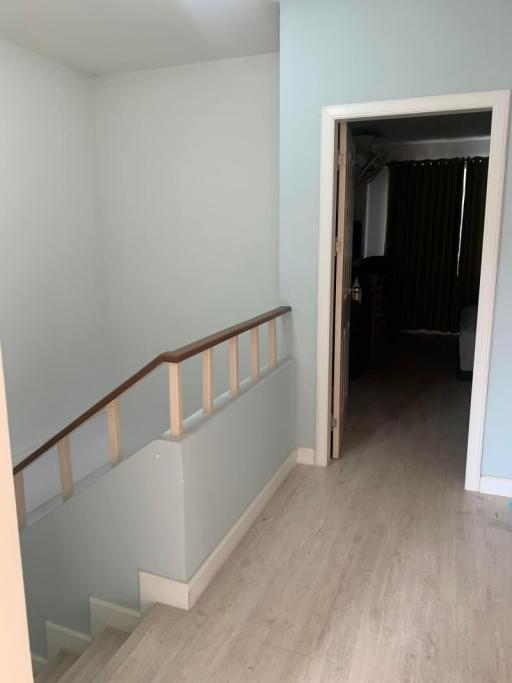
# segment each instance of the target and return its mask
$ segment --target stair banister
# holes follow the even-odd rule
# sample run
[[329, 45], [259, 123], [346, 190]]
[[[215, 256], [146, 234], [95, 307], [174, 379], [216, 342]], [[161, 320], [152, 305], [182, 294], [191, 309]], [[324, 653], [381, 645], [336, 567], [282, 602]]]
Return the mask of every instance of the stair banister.
[[73, 495], [74, 487], [70, 450], [70, 434], [102, 410], [106, 409], [110, 460], [113, 467], [122, 460], [122, 451], [119, 412], [119, 397], [162, 364], [167, 364], [169, 371], [170, 431], [173, 437], [180, 437], [183, 433], [182, 362], [202, 353], [203, 361], [203, 411], [205, 415], [210, 414], [214, 407], [213, 348], [224, 342], [228, 341], [230, 390], [233, 397], [239, 393], [239, 336], [245, 332], [250, 332], [250, 371], [252, 381], [258, 381], [260, 373], [259, 344], [259, 327], [268, 322], [268, 368], [275, 368], [277, 361], [276, 319], [290, 312], [291, 306], [281, 306], [260, 315], [215, 333], [172, 351], [162, 353], [152, 360], [27, 456], [13, 468], [19, 524], [20, 528], [26, 526], [26, 510], [23, 471], [50, 449], [57, 446], [62, 495], [64, 500]]

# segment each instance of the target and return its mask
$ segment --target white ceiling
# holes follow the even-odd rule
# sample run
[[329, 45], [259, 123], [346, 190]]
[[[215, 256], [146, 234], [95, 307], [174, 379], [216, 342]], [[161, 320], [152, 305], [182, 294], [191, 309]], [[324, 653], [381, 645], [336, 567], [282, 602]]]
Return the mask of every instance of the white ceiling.
[[0, 0], [0, 38], [23, 46], [73, 67], [94, 74], [105, 74], [123, 71], [168, 66], [278, 51], [278, 2], [271, 0]]

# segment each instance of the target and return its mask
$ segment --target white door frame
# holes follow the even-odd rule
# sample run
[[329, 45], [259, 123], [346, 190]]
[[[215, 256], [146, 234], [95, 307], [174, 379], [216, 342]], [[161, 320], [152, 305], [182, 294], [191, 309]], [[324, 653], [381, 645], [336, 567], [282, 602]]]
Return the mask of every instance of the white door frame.
[[329, 461], [330, 410], [331, 393], [332, 307], [332, 283], [335, 162], [335, 129], [337, 121], [416, 116], [443, 113], [459, 113], [487, 110], [492, 110], [491, 134], [479, 297], [467, 456], [465, 489], [476, 491], [480, 489], [481, 466], [496, 283], [501, 227], [502, 204], [508, 135], [510, 90], [493, 91], [327, 106], [322, 109], [321, 133], [320, 207], [318, 288], [316, 444], [315, 464], [325, 466]]

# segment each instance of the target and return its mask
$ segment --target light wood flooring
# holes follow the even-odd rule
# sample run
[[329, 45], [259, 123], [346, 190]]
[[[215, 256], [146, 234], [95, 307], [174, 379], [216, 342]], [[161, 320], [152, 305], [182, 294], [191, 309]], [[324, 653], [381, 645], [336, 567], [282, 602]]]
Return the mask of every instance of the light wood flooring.
[[512, 515], [506, 499], [466, 493], [463, 488], [470, 383], [456, 381], [454, 340], [436, 341], [422, 339], [397, 341], [390, 362], [352, 383], [349, 421], [342, 460], [325, 469], [297, 466], [190, 614], [158, 606], [146, 621], [136, 639], [133, 634], [120, 649], [101, 681], [186, 681], [203, 682], [288, 681], [484, 683], [512, 681]]

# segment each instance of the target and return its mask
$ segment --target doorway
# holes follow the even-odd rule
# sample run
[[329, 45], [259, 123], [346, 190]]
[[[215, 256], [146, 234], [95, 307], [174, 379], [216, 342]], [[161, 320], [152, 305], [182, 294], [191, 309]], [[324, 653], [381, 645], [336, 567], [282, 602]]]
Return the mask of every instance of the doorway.
[[[475, 318], [473, 379], [466, 465], [466, 489], [479, 490], [482, 442], [499, 235], [508, 115], [509, 92], [497, 92], [427, 98], [326, 108], [323, 113], [322, 132], [321, 206], [317, 378], [317, 464], [327, 464], [332, 454], [337, 455], [336, 448], [343, 455], [343, 421], [346, 410], [346, 384], [349, 367], [346, 350], [341, 354], [337, 331], [347, 326], [337, 324], [336, 305], [345, 321], [348, 314], [340, 309], [340, 273], [343, 279], [344, 302], [347, 307], [347, 292], [359, 297], [360, 278], [347, 280], [353, 255], [371, 258], [371, 251], [383, 236], [365, 234], [360, 221], [350, 220], [350, 229], [356, 228], [354, 236], [343, 241], [335, 230], [341, 212], [339, 198], [340, 177], [344, 183], [351, 173], [338, 170], [340, 159], [340, 140], [346, 147], [354, 137], [364, 138], [365, 133], [379, 125], [389, 130], [405, 129], [404, 137], [411, 136], [410, 130], [422, 131], [424, 142], [429, 138], [424, 126], [433, 125], [440, 129], [442, 121], [460, 131], [466, 125], [491, 125], [488, 141], [488, 178], [480, 250], [482, 254], [479, 284], [475, 295], [479, 313]], [[394, 329], [409, 334], [420, 329], [460, 337], [459, 322], [463, 298], [458, 298], [425, 325], [406, 316], [418, 309], [417, 301], [408, 301], [407, 291], [403, 297], [393, 297], [393, 309], [389, 314], [394, 323]], [[441, 180], [444, 187], [448, 185], [448, 176], [453, 176], [452, 208], [459, 202], [459, 207], [451, 218], [452, 222], [462, 215], [463, 198], [461, 193], [466, 188], [472, 151], [468, 149], [468, 154], [457, 155], [459, 162], [444, 163], [440, 171], [448, 175]], [[355, 168], [355, 173], [375, 174], [383, 164], [382, 150], [373, 145], [367, 168]], [[368, 355], [375, 354], [380, 332], [378, 317], [372, 320]], [[398, 166], [400, 160], [395, 159], [398, 168], [393, 168], [388, 197], [393, 203], [393, 191], [401, 174], [407, 176], [409, 170]], [[449, 247], [457, 252], [454, 257], [460, 266], [461, 256], [461, 238], [458, 234]], [[356, 215], [363, 205], [368, 209], [370, 203], [361, 201], [352, 195], [352, 206]], [[393, 222], [396, 241], [402, 245], [399, 222], [396, 218]], [[431, 315], [436, 306], [419, 306]], [[352, 354], [352, 366], [362, 361]], [[383, 241], [391, 243], [393, 235], [388, 235]], [[451, 281], [437, 286], [451, 288]], [[455, 339], [446, 342], [453, 350]], [[400, 291], [394, 277], [395, 294]], [[447, 155], [440, 153], [439, 158], [448, 159]], [[340, 366], [336, 375], [337, 357]], [[407, 340], [414, 345], [413, 336]], [[455, 115], [463, 115], [456, 122]], [[442, 301], [437, 291], [437, 301]]]

